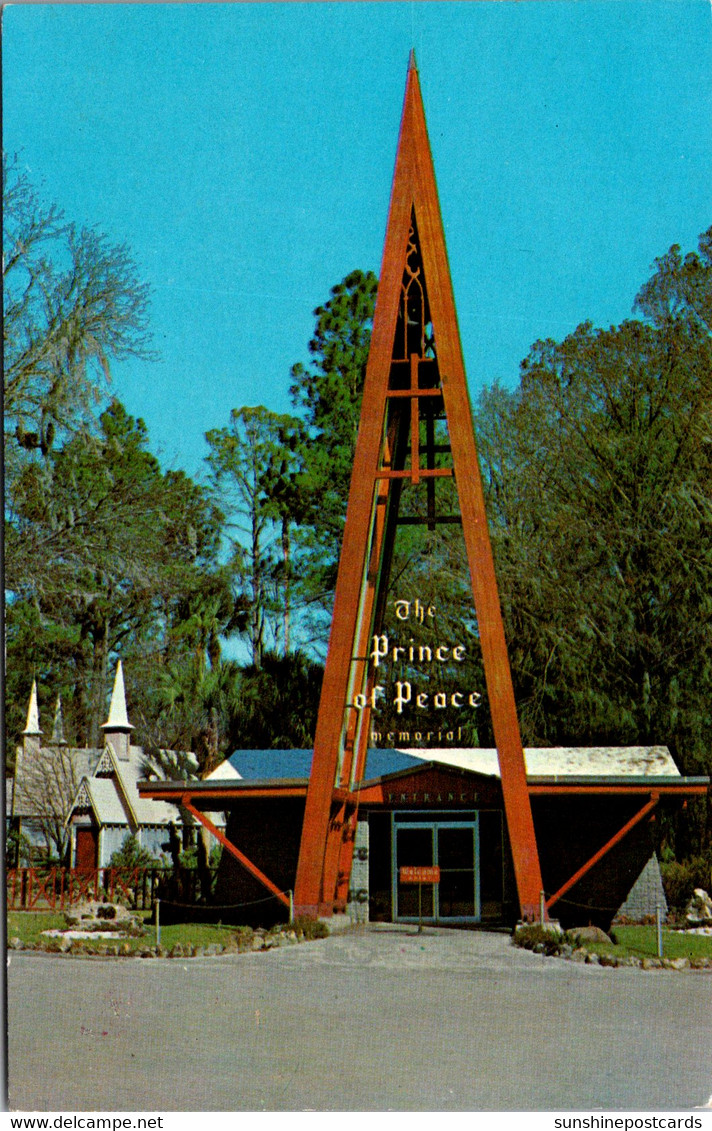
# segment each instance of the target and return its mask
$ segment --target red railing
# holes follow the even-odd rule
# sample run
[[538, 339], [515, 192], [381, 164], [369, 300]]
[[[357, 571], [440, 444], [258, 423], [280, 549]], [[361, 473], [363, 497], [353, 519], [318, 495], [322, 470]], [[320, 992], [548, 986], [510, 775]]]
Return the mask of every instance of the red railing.
[[157, 883], [171, 872], [168, 868], [105, 868], [86, 871], [56, 867], [42, 868], [24, 867], [7, 870], [6, 897], [8, 910], [34, 910], [61, 909], [83, 901], [100, 900], [126, 902], [136, 909], [152, 909]]

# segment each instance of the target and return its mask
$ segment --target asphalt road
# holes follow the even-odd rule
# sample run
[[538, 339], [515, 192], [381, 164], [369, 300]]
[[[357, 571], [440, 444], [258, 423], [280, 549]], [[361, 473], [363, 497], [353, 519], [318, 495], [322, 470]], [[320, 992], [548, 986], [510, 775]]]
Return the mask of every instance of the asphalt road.
[[87, 959], [13, 952], [8, 970], [10, 1107], [20, 1111], [343, 1111], [686, 1110], [706, 1104], [712, 1091], [712, 973], [599, 968], [538, 956], [513, 948], [505, 934], [427, 929], [420, 937], [412, 928], [360, 929], [321, 941], [261, 953], [189, 960]]

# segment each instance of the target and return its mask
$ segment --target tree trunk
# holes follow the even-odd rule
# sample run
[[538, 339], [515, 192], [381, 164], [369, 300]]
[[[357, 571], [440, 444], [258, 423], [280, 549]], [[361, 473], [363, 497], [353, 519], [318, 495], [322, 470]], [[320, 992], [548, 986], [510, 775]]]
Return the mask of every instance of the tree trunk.
[[284, 608], [284, 655], [288, 656], [290, 649], [290, 629], [291, 607], [291, 551], [289, 525], [289, 519], [285, 516], [282, 521], [282, 547], [285, 581]]

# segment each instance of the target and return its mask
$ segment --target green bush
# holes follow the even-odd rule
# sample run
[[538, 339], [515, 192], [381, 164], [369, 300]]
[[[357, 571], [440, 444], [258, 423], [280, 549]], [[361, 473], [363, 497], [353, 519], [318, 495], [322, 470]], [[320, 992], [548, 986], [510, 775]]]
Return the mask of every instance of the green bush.
[[160, 866], [160, 861], [140, 845], [135, 834], [130, 833], [125, 836], [120, 848], [113, 853], [109, 861], [109, 867], [129, 871], [139, 868], [146, 868]]
[[327, 937], [329, 933], [328, 928], [324, 922], [304, 916], [299, 916], [289, 924], [290, 928], [294, 930], [298, 937], [300, 936], [308, 941]]
[[576, 946], [569, 934], [540, 924], [526, 924], [516, 928], [512, 937], [514, 945], [548, 955], [558, 955], [564, 945]]
[[682, 862], [674, 860], [661, 864], [661, 872], [666, 898], [670, 909], [680, 913], [684, 911], [692, 896], [695, 888], [702, 888], [709, 892], [712, 885], [712, 870], [709, 859], [703, 856], [698, 856]]

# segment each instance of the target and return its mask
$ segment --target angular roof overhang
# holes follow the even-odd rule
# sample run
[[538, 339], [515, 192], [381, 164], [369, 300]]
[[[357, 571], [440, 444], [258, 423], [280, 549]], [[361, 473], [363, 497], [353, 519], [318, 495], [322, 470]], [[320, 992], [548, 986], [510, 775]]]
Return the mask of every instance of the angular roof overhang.
[[281, 779], [253, 780], [213, 779], [198, 781], [141, 781], [137, 783], [140, 796], [144, 798], [171, 802], [178, 805], [187, 797], [199, 802], [214, 799], [221, 802], [233, 798], [274, 798], [305, 797], [309, 779]]
[[[706, 776], [688, 777], [673, 775], [650, 774], [646, 775], [534, 775], [526, 777], [529, 796], [655, 795], [681, 799], [706, 795], [711, 780]], [[146, 781], [138, 783], [139, 794], [143, 797], [180, 804], [185, 797], [199, 805], [211, 802], [215, 808], [231, 800], [298, 798], [306, 797], [308, 778], [253, 780], [217, 779], [198, 781]], [[501, 784], [499, 779], [460, 767], [445, 766], [441, 763], [433, 761], [364, 781], [350, 790], [337, 790], [338, 799], [361, 804], [386, 804], [393, 785], [436, 775], [444, 781], [448, 778], [465, 778], [494, 786]]]

